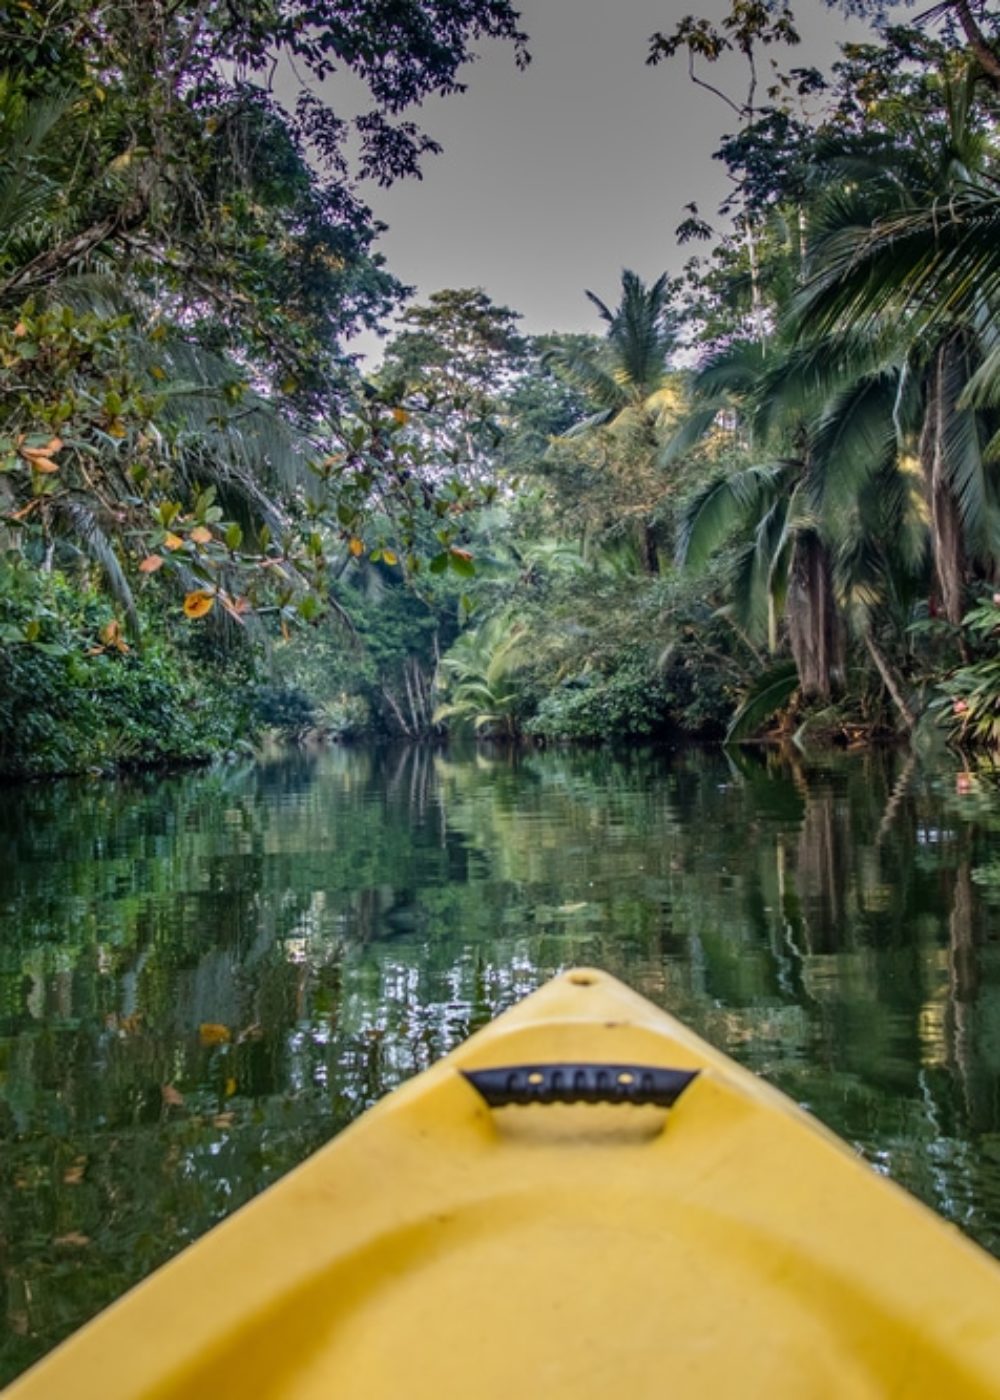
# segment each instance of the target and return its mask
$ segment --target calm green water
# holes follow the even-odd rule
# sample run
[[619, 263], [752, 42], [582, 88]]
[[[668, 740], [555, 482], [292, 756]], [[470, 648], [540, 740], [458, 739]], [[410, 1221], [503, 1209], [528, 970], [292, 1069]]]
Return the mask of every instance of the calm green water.
[[186, 777], [62, 784], [0, 792], [0, 1221], [4, 1325], [0, 1378], [10, 1377], [140, 1277], [293, 1165], [399, 1080], [422, 1068], [562, 966], [589, 961], [615, 972], [815, 1111], [875, 1163], [1000, 1254], [1000, 791], [991, 774], [963, 775], [957, 762], [925, 768], [894, 752], [794, 762], [776, 755], [550, 753], [451, 760], [417, 749], [379, 753], [344, 751]]

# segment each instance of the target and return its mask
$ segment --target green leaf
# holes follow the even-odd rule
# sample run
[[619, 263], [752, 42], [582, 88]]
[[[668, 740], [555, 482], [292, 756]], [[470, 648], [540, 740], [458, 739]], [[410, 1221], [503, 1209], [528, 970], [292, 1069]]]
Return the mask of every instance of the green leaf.
[[726, 742], [739, 742], [752, 737], [757, 733], [766, 720], [788, 703], [798, 686], [798, 676], [794, 661], [789, 661], [769, 669], [757, 678], [734, 715], [726, 735]]

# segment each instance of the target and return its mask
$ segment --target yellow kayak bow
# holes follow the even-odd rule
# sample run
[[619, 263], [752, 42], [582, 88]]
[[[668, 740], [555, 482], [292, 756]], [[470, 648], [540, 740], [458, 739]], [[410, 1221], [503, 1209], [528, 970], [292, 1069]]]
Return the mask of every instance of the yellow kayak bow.
[[869, 1166], [792, 1103], [605, 973], [580, 968], [558, 977], [375, 1107], [311, 1159], [147, 1280], [14, 1384], [8, 1400], [220, 1400], [224, 1397], [343, 1400], [562, 1397], [933, 1397], [1000, 1396], [1000, 1266]]

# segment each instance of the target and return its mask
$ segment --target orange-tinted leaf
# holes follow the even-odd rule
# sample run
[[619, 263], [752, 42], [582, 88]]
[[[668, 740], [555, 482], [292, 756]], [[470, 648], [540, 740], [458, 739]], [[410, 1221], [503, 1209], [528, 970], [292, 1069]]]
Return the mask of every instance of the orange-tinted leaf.
[[190, 539], [198, 544], [207, 544], [211, 542], [213, 538], [212, 532], [206, 527], [202, 526], [198, 526], [190, 531]]
[[364, 542], [360, 537], [352, 536], [349, 541], [348, 546], [350, 553], [355, 557], [359, 557], [364, 551], [365, 547]]
[[46, 457], [42, 456], [32, 456], [28, 458], [29, 465], [33, 471], [43, 474], [51, 474], [57, 472], [59, 468], [58, 464]]
[[229, 1028], [224, 1025], [215, 1023], [202, 1023], [199, 1027], [199, 1040], [203, 1046], [211, 1046], [228, 1043], [232, 1037]]
[[121, 639], [121, 625], [116, 619], [112, 619], [101, 629], [100, 636], [101, 641], [107, 646], [113, 646], [118, 644]]
[[69, 1185], [80, 1185], [83, 1179], [86, 1167], [86, 1158], [78, 1158], [74, 1162], [64, 1173], [62, 1179], [64, 1184]]
[[395, 552], [389, 549], [383, 549], [382, 554], [382, 559], [384, 563], [390, 566], [394, 566], [398, 564], [398, 557]]
[[233, 1125], [235, 1114], [231, 1111], [227, 1111], [216, 1115], [212, 1119], [212, 1126], [219, 1128], [227, 1128]]
[[35, 499], [17, 511], [9, 513], [6, 518], [13, 521], [19, 521], [25, 519], [29, 514], [33, 512], [40, 503], [39, 499]]
[[182, 538], [172, 532], [168, 532], [165, 537], [164, 541], [164, 545], [168, 550], [173, 551], [180, 550], [183, 546], [184, 542]]
[[185, 1101], [183, 1095], [171, 1084], [164, 1084], [161, 1088], [162, 1100], [165, 1106], [178, 1107], [183, 1106]]
[[13, 334], [15, 338], [23, 338], [28, 334], [28, 329], [23, 321], [19, 321], [14, 327]]
[[89, 1237], [78, 1231], [73, 1231], [52, 1240], [56, 1246], [73, 1247], [83, 1247], [89, 1245], [91, 1241]]
[[142, 560], [138, 567], [140, 572], [144, 574], [152, 574], [161, 568], [164, 562], [163, 556], [156, 554], [151, 554]]
[[204, 590], [194, 590], [186, 595], [183, 604], [184, 614], [191, 619], [198, 619], [208, 614], [215, 605], [215, 594]]
[[392, 416], [398, 424], [403, 425], [409, 422], [410, 416], [408, 412], [400, 407], [397, 407], [392, 410]]
[[41, 447], [30, 447], [22, 445], [19, 448], [21, 455], [29, 459], [42, 457], [47, 458], [61, 450], [64, 445], [63, 441], [58, 437], [54, 437]]

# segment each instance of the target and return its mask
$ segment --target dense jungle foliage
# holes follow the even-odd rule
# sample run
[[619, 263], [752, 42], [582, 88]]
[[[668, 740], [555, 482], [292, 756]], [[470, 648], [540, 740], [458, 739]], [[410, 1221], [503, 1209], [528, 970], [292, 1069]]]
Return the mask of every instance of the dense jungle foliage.
[[[734, 191], [714, 223], [691, 205], [676, 238], [702, 246], [673, 279], [594, 269], [603, 335], [522, 335], [517, 314], [475, 289], [446, 289], [415, 305], [382, 262], [364, 189], [413, 174], [438, 148], [410, 117], [426, 96], [454, 92], [478, 41], [507, 41], [514, 65], [529, 59], [516, 11], [504, 0], [285, 0], [282, 6], [64, 0], [5, 9], [0, 35], [0, 772], [17, 776], [201, 759], [236, 749], [267, 729], [302, 738], [380, 733], [418, 739], [464, 726], [490, 738], [749, 737], [774, 727], [850, 740], [938, 725], [962, 743], [1000, 740], [1000, 341], [999, 22], [974, 0], [948, 0], [906, 26], [890, 25], [872, 0], [845, 6], [871, 23], [870, 42], [846, 46], [831, 75], [795, 65], [795, 18], [783, 0], [733, 0], [722, 24], [691, 17], [651, 39], [646, 61], [688, 71], [729, 105], [734, 127], [719, 149]], [[348, 352], [351, 335], [395, 318], [382, 363], [363, 376]], [[746, 64], [746, 91], [729, 91], [734, 59]], [[343, 80], [355, 107], [332, 106]]]

